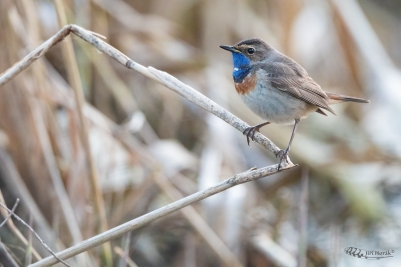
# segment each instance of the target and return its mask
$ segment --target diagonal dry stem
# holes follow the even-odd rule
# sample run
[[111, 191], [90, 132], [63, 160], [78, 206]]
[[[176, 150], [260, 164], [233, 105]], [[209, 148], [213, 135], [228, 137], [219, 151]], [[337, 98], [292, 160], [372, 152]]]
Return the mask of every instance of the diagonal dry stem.
[[[119, 237], [128, 232], [139, 228], [153, 221], [201, 200], [226, 190], [237, 185], [255, 180], [278, 173], [277, 164], [274, 165], [258, 169], [237, 174], [232, 177], [204, 190], [199, 191], [191, 195], [169, 204], [151, 212], [113, 228], [103, 233], [88, 239], [63, 251], [57, 253], [57, 256], [62, 259], [67, 259], [92, 248]], [[36, 267], [50, 266], [58, 261], [52, 257], [48, 257], [29, 266]], [[283, 170], [289, 169], [295, 167], [295, 165], [290, 166], [285, 166]]]

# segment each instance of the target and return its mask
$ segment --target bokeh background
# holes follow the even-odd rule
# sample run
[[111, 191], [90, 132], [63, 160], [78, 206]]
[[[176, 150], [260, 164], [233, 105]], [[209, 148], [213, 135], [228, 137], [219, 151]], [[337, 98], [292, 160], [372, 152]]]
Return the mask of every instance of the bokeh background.
[[[261, 119], [248, 110], [236, 94], [231, 76], [232, 66], [230, 54], [217, 47], [222, 44], [233, 44], [248, 37], [259, 37], [299, 62], [326, 91], [370, 99], [370, 104], [341, 104], [333, 107], [338, 116], [314, 114], [300, 124], [289, 156], [299, 167], [258, 181], [238, 186], [200, 202], [184, 213], [176, 212], [111, 242], [111, 258], [106, 256], [107, 247], [100, 247], [69, 261], [74, 266], [125, 266], [124, 251], [129, 255], [131, 266], [225, 266], [233, 257], [244, 266], [297, 266], [300, 244], [307, 242], [307, 266], [401, 266], [401, 20], [401, 0], [218, 0], [112, 0], [62, 0], [68, 21], [107, 37], [106, 41], [140, 64], [166, 71], [198, 90], [251, 125], [262, 123]], [[82, 129], [68, 71], [68, 64], [64, 59], [60, 43], [26, 70], [0, 89], [0, 188], [8, 207], [12, 207], [17, 198], [22, 199], [16, 211], [56, 252], [99, 233], [103, 222], [109, 229], [255, 166], [262, 167], [278, 163], [273, 155], [255, 143], [248, 147], [244, 136], [224, 122], [153, 81], [120, 65], [74, 35], [74, 50], [87, 103], [83, 110], [89, 128], [88, 137], [101, 190], [97, 192], [90, 186], [88, 159], [82, 139]], [[43, 0], [1, 0], [0, 5], [0, 73], [10, 67], [61, 28], [54, 2]], [[37, 260], [29, 244], [32, 238], [35, 250], [43, 257], [49, 255], [24, 227], [14, 220], [15, 228], [6, 225], [0, 228], [1, 241], [21, 267]], [[307, 241], [300, 235], [301, 183], [301, 176], [309, 177]], [[347, 255], [343, 250], [348, 247], [382, 251], [395, 250], [394, 257], [380, 260], [366, 260]], [[292, 126], [269, 125], [261, 131], [282, 149], [288, 144]], [[102, 195], [106, 217], [102, 219], [94, 203], [94, 195]], [[16, 229], [29, 241], [24, 244]], [[213, 240], [217, 236], [224, 245], [217, 245]]]

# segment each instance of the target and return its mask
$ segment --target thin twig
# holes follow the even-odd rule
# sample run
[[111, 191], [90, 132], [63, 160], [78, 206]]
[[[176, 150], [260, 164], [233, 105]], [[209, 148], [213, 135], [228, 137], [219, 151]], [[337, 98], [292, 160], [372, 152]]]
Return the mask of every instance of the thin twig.
[[[88, 239], [63, 251], [59, 252], [57, 256], [63, 259], [67, 259], [101, 244], [117, 238], [130, 231], [140, 228], [148, 223], [165, 216], [173, 212], [181, 209], [196, 202], [221, 192], [237, 185], [255, 180], [278, 173], [277, 169], [278, 165], [274, 165], [262, 168], [252, 171], [247, 171], [236, 175], [215, 185], [174, 202], [123, 224], [109, 230], [101, 234]], [[50, 266], [58, 261], [52, 257], [48, 257], [29, 266], [36, 267]], [[295, 167], [295, 165], [287, 166], [284, 169], [289, 169]]]
[[[29, 242], [26, 239], [19, 230], [14, 224], [12, 218], [11, 218], [7, 221], [7, 225], [16, 236], [24, 245], [28, 245]], [[41, 260], [42, 258], [36, 250], [32, 247], [32, 251], [34, 256], [36, 259], [37, 260]], [[0, 208], [0, 213], [5, 217], [9, 215], [5, 210], [1, 209]], [[0, 189], [0, 202], [4, 202], [5, 204], [5, 201], [2, 193]], [[0, 158], [1, 160], [1, 156]]]
[[16, 207], [17, 207], [20, 200], [18, 197], [11, 211], [4, 221], [0, 224], [0, 228], [7, 222], [15, 211]]
[[18, 216], [11, 210], [7, 208], [7, 206], [1, 202], [0, 201], [0, 206], [4, 208], [6, 210], [16, 219], [20, 222], [31, 231], [42, 244], [53, 256], [54, 257], [49, 257], [54, 260], [56, 261], [54, 263], [60, 262], [64, 264], [65, 266], [69, 266], [70, 267], [70, 265], [68, 264], [56, 255], [47, 245], [33, 229], [33, 228]]
[[117, 246], [115, 246], [114, 249], [115, 253], [121, 257], [126, 259], [127, 264], [131, 267], [138, 267], [138, 265], [126, 254], [125, 253], [122, 249], [123, 248], [121, 248]]

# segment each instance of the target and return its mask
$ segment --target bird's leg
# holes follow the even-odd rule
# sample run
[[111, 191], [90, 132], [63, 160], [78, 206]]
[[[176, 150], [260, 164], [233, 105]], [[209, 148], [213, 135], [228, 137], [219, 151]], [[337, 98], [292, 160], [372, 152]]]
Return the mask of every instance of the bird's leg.
[[260, 128], [261, 128], [266, 125], [270, 124], [270, 122], [264, 122], [266, 123], [262, 123], [255, 126], [246, 128], [243, 132], [243, 134], [247, 136], [247, 142], [249, 147], [250, 145], [249, 137], [250, 139], [250, 136], [253, 142], [254, 140], [254, 136], [256, 131], [259, 132]]
[[284, 158], [287, 163], [288, 163], [287, 156], [290, 150], [290, 149], [293, 139], [294, 138], [297, 127], [300, 120], [301, 119], [295, 119], [295, 122], [291, 137], [287, 148], [284, 150], [280, 150], [276, 155], [276, 157], [279, 157], [280, 159], [278, 166], [278, 171], [280, 171], [282, 161], [283, 161]]

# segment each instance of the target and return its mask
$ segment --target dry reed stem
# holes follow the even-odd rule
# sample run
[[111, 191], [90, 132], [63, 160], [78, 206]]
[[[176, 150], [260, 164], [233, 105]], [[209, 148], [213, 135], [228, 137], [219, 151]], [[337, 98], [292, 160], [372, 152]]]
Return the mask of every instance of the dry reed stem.
[[[128, 232], [139, 228], [155, 220], [172, 213], [196, 202], [226, 190], [237, 185], [255, 180], [278, 173], [278, 164], [261, 168], [256, 170], [248, 171], [234, 175], [234, 176], [206, 189], [197, 192], [191, 195], [169, 204], [151, 212], [113, 228], [103, 233], [88, 239], [80, 243], [58, 253], [57, 254], [58, 258], [67, 259], [85, 251], [121, 236]], [[50, 256], [31, 265], [31, 267], [37, 267], [50, 266], [58, 261], [56, 259]], [[296, 165], [285, 165], [284, 170], [293, 168]]]
[[[84, 118], [83, 111], [83, 107], [85, 104], [85, 99], [83, 91], [82, 84], [71, 38], [67, 38], [62, 47], [63, 56], [67, 66], [67, 70], [71, 86], [73, 88], [79, 120], [81, 125], [79, 133], [86, 155], [86, 159], [89, 175], [91, 188], [93, 193], [93, 200], [95, 204], [95, 214], [99, 214], [100, 226], [100, 233], [109, 229], [108, 225], [104, 201], [100, 186], [99, 179], [90, 147], [89, 141], [87, 120]], [[56, 8], [60, 24], [63, 25], [67, 24], [67, 19], [62, 1], [58, 0], [56, 2]], [[110, 243], [104, 243], [103, 248], [104, 258], [107, 266], [112, 266], [112, 253]]]
[[35, 61], [41, 57], [53, 46], [64, 39], [71, 31], [71, 24], [64, 27], [52, 37], [50, 38], [36, 49], [26, 56], [25, 55], [24, 59], [17, 63], [12, 67], [0, 75], [0, 86], [6, 83], [25, 69]]

